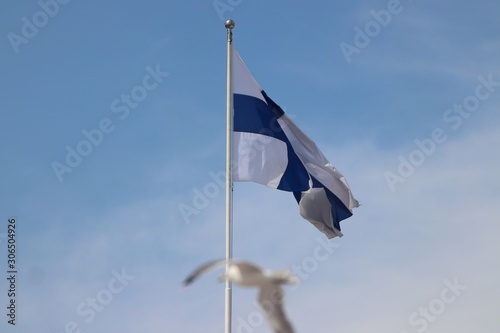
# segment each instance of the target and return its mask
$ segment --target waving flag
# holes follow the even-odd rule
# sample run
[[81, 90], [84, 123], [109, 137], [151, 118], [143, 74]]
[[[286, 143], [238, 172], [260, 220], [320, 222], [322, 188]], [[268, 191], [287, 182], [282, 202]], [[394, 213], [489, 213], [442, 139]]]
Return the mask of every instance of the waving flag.
[[344, 177], [325, 157], [312, 140], [297, 127], [278, 105], [271, 100], [254, 79], [234, 47], [232, 48], [232, 87], [234, 111], [233, 156], [233, 180], [256, 182], [280, 190], [293, 192], [299, 206], [301, 216], [310, 222], [329, 238], [342, 236], [340, 222], [352, 215], [352, 209], [360, 205], [354, 198]]

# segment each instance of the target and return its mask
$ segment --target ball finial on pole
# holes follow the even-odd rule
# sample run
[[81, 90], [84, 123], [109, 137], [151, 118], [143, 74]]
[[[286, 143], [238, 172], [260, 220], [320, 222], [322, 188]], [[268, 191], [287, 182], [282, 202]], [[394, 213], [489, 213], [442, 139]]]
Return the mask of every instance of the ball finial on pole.
[[235, 22], [231, 19], [229, 19], [225, 21], [225, 27], [228, 29], [233, 29], [235, 26]]

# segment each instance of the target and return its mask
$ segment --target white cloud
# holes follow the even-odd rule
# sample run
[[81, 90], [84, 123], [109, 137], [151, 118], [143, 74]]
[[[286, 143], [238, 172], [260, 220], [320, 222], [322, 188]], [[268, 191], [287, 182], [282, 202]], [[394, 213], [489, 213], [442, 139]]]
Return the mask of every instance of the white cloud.
[[[289, 293], [288, 311], [299, 331], [329, 332], [370, 331], [415, 332], [424, 325], [417, 315], [409, 322], [410, 316], [422, 307], [436, 306], [446, 280], [468, 286], [464, 292], [428, 325], [425, 332], [453, 331], [467, 333], [477, 325], [469, 313], [475, 313], [482, 318], [482, 332], [495, 332], [493, 309], [498, 307], [498, 299], [492, 291], [500, 275], [500, 271], [495, 264], [498, 251], [496, 236], [500, 231], [497, 219], [498, 190], [500, 186], [498, 171], [500, 160], [490, 149], [500, 143], [500, 132], [494, 125], [477, 129], [444, 143], [394, 194], [389, 190], [383, 177], [388, 159], [393, 159], [394, 152], [381, 151], [368, 144], [354, 150], [355, 154], [344, 150], [337, 153], [340, 159], [352, 159], [348, 166], [349, 180], [356, 196], [363, 204], [350, 219], [343, 222], [345, 237], [339, 240], [339, 252], [327, 260], [295, 291]], [[294, 225], [300, 218], [293, 209], [294, 203], [287, 207], [290, 211], [282, 210], [286, 194], [256, 190], [259, 196], [245, 195], [244, 204], [238, 207], [240, 215], [249, 216], [235, 230], [245, 230], [235, 245], [238, 251], [262, 263], [276, 267], [283, 263], [293, 264], [299, 262], [310, 253], [314, 245], [313, 239], [319, 234], [304, 221], [298, 229]], [[215, 284], [212, 277], [202, 286], [208, 288]], [[283, 230], [283, 220], [287, 220], [292, 230]], [[250, 185], [237, 189], [254, 193]], [[266, 224], [254, 219], [260, 215], [266, 220]], [[207, 302], [202, 294], [199, 302]], [[259, 331], [266, 332], [265, 326]]]
[[[497, 221], [500, 180], [498, 173], [500, 159], [494, 148], [500, 143], [500, 133], [495, 121], [457, 134], [441, 145], [395, 192], [391, 192], [384, 178], [384, 172], [392, 166], [399, 152], [382, 150], [367, 141], [334, 149], [324, 146], [326, 156], [334, 156], [340, 170], [346, 175], [356, 197], [362, 204], [350, 219], [342, 222], [344, 238], [332, 240], [340, 246], [327, 260], [320, 262], [296, 290], [287, 288], [287, 310], [298, 331], [331, 332], [371, 331], [416, 332], [418, 327], [409, 323], [409, 316], [439, 297], [445, 281], [456, 279], [468, 289], [427, 327], [426, 332], [454, 331], [460, 333], [468, 333], [476, 326], [486, 333], [496, 332], [494, 309], [498, 308], [498, 296], [494, 291], [499, 280], [497, 235], [500, 231]], [[137, 278], [90, 324], [85, 324], [85, 332], [95, 332], [118, 327], [124, 332], [132, 332], [141, 327], [154, 331], [190, 331], [217, 332], [223, 327], [223, 285], [216, 283], [217, 273], [209, 274], [183, 293], [178, 286], [183, 278], [200, 263], [224, 256], [224, 195], [223, 190], [191, 225], [174, 220], [178, 203], [167, 196], [115, 208], [89, 222], [89, 228], [75, 241], [64, 246], [64, 233], [49, 230], [31, 239], [35, 248], [44, 248], [39, 244], [52, 244], [48, 251], [65, 248], [51, 259], [58, 263], [46, 267], [44, 283], [25, 287], [25, 311], [31, 318], [27, 328], [42, 327], [52, 330], [62, 330], [66, 322], [74, 320], [83, 325], [82, 318], [74, 313], [77, 306], [106, 286], [113, 270], [123, 267]], [[290, 193], [276, 191], [253, 183], [237, 183], [235, 187], [234, 256], [255, 261], [267, 268], [292, 268], [312, 256], [322, 234], [299, 216], [296, 202]], [[235, 316], [245, 318], [257, 309], [252, 303], [256, 291], [234, 288]], [[263, 325], [255, 332], [269, 332], [267, 325]], [[481, 319], [478, 327], [472, 317]]]

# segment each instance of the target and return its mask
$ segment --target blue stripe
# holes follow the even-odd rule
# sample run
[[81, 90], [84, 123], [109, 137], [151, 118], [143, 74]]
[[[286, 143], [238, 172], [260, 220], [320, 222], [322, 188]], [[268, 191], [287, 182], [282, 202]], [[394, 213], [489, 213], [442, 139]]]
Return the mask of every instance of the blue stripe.
[[282, 108], [278, 105], [262, 90], [261, 92], [267, 103], [277, 118], [280, 118], [285, 112], [281, 109]]
[[281, 127], [277, 121], [277, 118], [266, 103], [260, 99], [248, 95], [234, 94], [234, 131], [254, 133], [270, 136], [285, 142], [288, 141]]
[[234, 94], [234, 131], [254, 133], [270, 136], [286, 143], [287, 147], [288, 164], [277, 188], [286, 191], [305, 191], [309, 189], [309, 175], [302, 163], [294, 151], [289, 141], [277, 120], [280, 114], [274, 111], [282, 109], [273, 102], [275, 106], [271, 107], [260, 99], [251, 96], [239, 94]]

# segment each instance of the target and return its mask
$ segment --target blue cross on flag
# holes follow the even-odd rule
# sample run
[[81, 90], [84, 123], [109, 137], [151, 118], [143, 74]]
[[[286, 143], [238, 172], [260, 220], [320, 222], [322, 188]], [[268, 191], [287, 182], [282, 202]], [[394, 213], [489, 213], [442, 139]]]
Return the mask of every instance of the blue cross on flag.
[[233, 180], [255, 182], [280, 190], [293, 192], [299, 206], [301, 216], [310, 222], [329, 238], [342, 236], [340, 222], [352, 215], [352, 209], [358, 207], [359, 203], [353, 196], [345, 178], [325, 157], [313, 141], [297, 127], [278, 105], [271, 100], [254, 79], [234, 47], [232, 45], [232, 87], [234, 111], [233, 152]]

